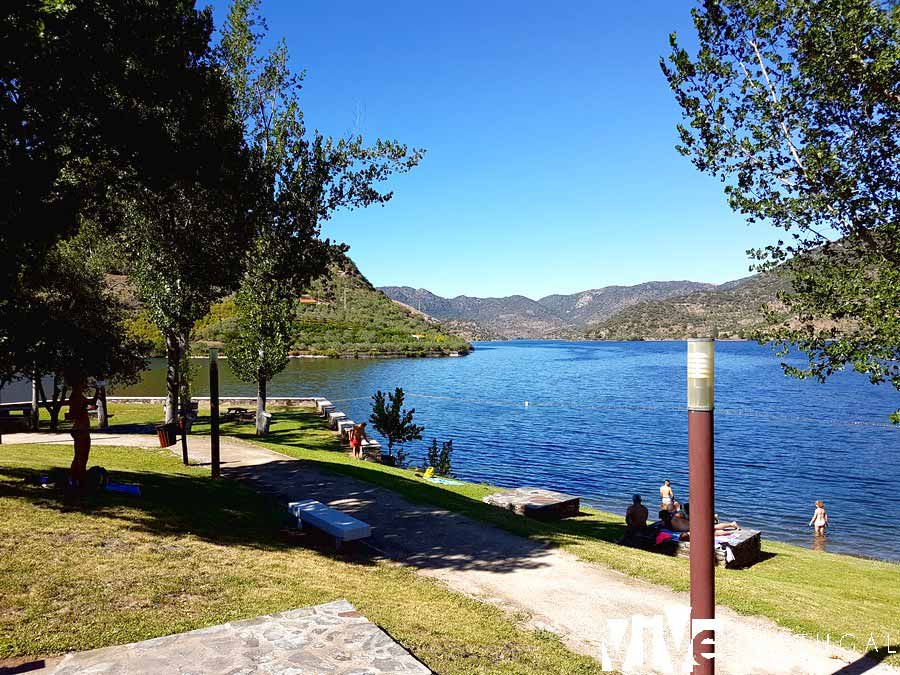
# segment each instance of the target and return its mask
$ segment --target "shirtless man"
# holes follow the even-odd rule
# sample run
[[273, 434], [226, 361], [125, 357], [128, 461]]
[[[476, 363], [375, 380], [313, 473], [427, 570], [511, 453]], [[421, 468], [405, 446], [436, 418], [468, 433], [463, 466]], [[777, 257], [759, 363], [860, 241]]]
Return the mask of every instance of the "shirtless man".
[[647, 527], [648, 511], [646, 507], [641, 504], [642, 500], [640, 495], [635, 494], [633, 497], [633, 503], [627, 510], [625, 515], [626, 527], [626, 532], [631, 533], [641, 531]]
[[671, 508], [674, 504], [675, 500], [674, 492], [668, 479], [667, 479], [659, 489], [661, 500], [661, 508], [667, 510], [671, 510]]

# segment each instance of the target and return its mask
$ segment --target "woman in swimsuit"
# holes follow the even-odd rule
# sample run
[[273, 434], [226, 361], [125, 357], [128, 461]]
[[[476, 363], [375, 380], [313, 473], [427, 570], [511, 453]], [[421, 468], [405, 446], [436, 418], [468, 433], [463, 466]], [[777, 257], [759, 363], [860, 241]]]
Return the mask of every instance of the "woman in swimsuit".
[[815, 509], [813, 517], [808, 525], [814, 526], [815, 535], [825, 537], [825, 530], [828, 525], [828, 517], [822, 500], [817, 500], [815, 503]]
[[368, 440], [365, 430], [366, 423], [362, 422], [352, 428], [349, 435], [349, 439], [354, 458], [361, 458], [361, 450], [362, 440], [364, 439]]
[[83, 485], [86, 473], [86, 467], [91, 449], [90, 422], [88, 411], [89, 405], [96, 403], [97, 398], [96, 394], [92, 399], [88, 399], [83, 392], [86, 385], [84, 377], [80, 375], [73, 375], [68, 378], [73, 388], [69, 398], [69, 414], [72, 424], [71, 434], [74, 442], [74, 457], [70, 469], [70, 475], [74, 484], [78, 486]]

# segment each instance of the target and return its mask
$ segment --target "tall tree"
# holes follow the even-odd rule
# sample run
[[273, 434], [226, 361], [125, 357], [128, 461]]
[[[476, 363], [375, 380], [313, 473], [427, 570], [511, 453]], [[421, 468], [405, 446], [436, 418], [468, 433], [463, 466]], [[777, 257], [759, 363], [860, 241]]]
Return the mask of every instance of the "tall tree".
[[[770, 246], [749, 252], [756, 261], [754, 269], [788, 275], [793, 289], [780, 294], [791, 318], [779, 321], [779, 313], [769, 312], [770, 326], [760, 339], [775, 342], [783, 355], [794, 344], [809, 357], [802, 369], [782, 364], [789, 375], [822, 379], [849, 366], [878, 383], [888, 380], [900, 391], [900, 8], [896, 1], [856, 0], [705, 0], [692, 10], [700, 48], [692, 57], [672, 34], [670, 57], [659, 61], [684, 115], [678, 148], [698, 169], [722, 179], [730, 206], [753, 222], [762, 220], [787, 234]], [[900, 423], [900, 410], [890, 417]]]
[[[42, 273], [57, 241], [78, 231], [80, 213], [105, 210], [113, 185], [120, 194], [138, 185], [155, 186], [168, 181], [172, 170], [183, 165], [173, 156], [171, 102], [181, 100], [192, 76], [195, 58], [207, 49], [211, 27], [210, 11], [196, 12], [193, 0], [159, 3], [153, 0], [66, 2], [47, 0], [16, 0], [0, 7], [0, 188], [4, 197], [0, 206], [0, 382], [28, 370], [29, 364], [14, 361], [15, 356], [26, 352], [30, 343], [43, 338], [40, 324], [29, 321], [42, 297], [33, 295], [31, 280]], [[110, 230], [118, 227], [118, 219], [104, 219]]]
[[214, 59], [209, 42], [211, 22], [206, 25], [206, 42], [197, 45], [179, 80], [170, 84], [179, 88], [181, 97], [169, 101], [168, 115], [171, 122], [165, 142], [177, 150], [171, 153], [167, 180], [120, 196], [119, 210], [125, 222], [120, 242], [126, 269], [149, 316], [165, 338], [167, 363], [167, 422], [173, 422], [178, 410], [188, 405], [186, 360], [194, 323], [206, 314], [213, 302], [234, 291], [240, 279], [242, 255], [254, 236], [253, 214], [258, 198], [258, 182], [243, 139], [242, 129], [234, 114], [231, 87]]
[[306, 130], [299, 100], [303, 76], [289, 70], [287, 46], [282, 40], [268, 54], [260, 54], [260, 44], [265, 35], [265, 24], [258, 16], [259, 0], [234, 0], [221, 36], [220, 55], [235, 94], [235, 108], [263, 182], [262, 198], [254, 204], [255, 240], [247, 249], [242, 285], [236, 296], [238, 332], [228, 347], [229, 362], [237, 377], [257, 385], [257, 434], [264, 433], [267, 383], [287, 365], [297, 298], [302, 288], [324, 273], [332, 253], [347, 250], [320, 238], [320, 225], [338, 209], [363, 207], [387, 202], [393, 193], [379, 190], [376, 185], [392, 174], [407, 171], [420, 162], [423, 152], [394, 141], [377, 140], [371, 147], [364, 144], [361, 137], [334, 139]]

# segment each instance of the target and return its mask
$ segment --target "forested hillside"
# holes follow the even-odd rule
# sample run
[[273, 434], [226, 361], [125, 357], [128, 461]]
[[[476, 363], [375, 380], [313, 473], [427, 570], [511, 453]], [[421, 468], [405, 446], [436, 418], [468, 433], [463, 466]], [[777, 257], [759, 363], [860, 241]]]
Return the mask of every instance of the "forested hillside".
[[[391, 300], [371, 285], [350, 259], [345, 257], [340, 263], [332, 266], [329, 275], [314, 282], [305, 294], [297, 298], [297, 325], [291, 348], [292, 355], [311, 355], [355, 357], [386, 356], [435, 356], [469, 352], [470, 346], [464, 339], [448, 334], [437, 321]], [[229, 297], [212, 306], [210, 312], [195, 325], [193, 351], [202, 351], [211, 343], [227, 343], [236, 328], [236, 312], [233, 300]], [[133, 317], [129, 321], [129, 331], [153, 345], [153, 355], [160, 355], [164, 349], [162, 338], [139, 306], [135, 304]], [[127, 294], [127, 278], [112, 276], [109, 280], [120, 293]]]

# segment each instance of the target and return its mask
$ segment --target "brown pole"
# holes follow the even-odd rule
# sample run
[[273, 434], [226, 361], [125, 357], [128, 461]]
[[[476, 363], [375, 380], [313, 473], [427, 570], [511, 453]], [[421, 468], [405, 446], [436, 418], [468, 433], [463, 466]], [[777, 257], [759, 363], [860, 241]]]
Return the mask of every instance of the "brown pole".
[[210, 406], [210, 419], [211, 441], [210, 447], [211, 459], [211, 474], [213, 479], [220, 478], [220, 443], [219, 420], [219, 387], [217, 349], [212, 348], [209, 350]]
[[[692, 621], [699, 619], [715, 619], [714, 570], [714, 449], [713, 440], [714, 418], [712, 411], [701, 411], [689, 410], [688, 415], [690, 506], [689, 512], [691, 553], [690, 558], [690, 600]], [[713, 645], [701, 643], [705, 639], [714, 639], [713, 631], [704, 631], [697, 634], [693, 642], [694, 666], [693, 671], [694, 675], [712, 675], [714, 671], [714, 660], [701, 656], [715, 651]]]

